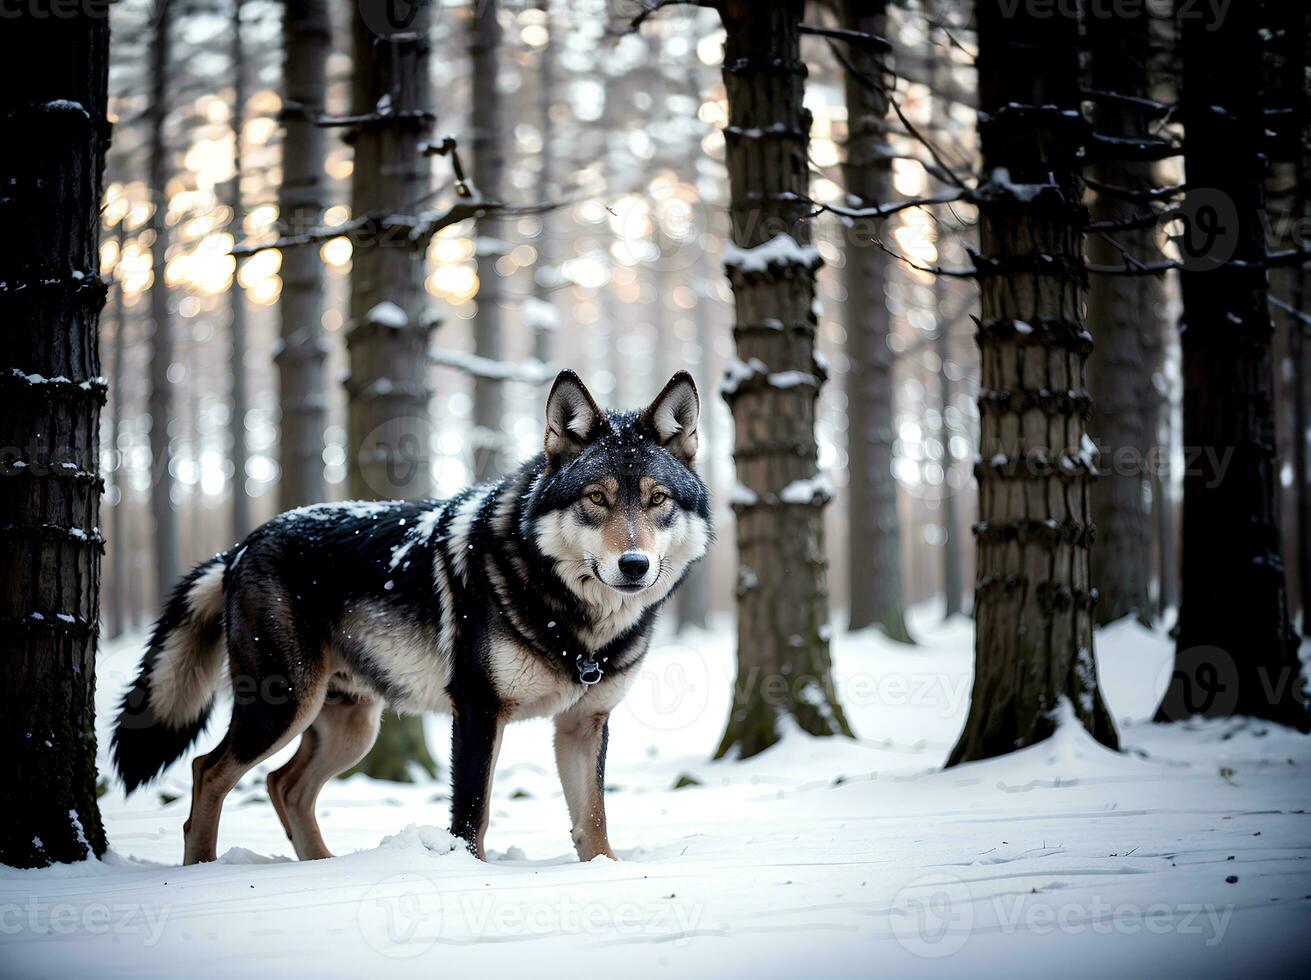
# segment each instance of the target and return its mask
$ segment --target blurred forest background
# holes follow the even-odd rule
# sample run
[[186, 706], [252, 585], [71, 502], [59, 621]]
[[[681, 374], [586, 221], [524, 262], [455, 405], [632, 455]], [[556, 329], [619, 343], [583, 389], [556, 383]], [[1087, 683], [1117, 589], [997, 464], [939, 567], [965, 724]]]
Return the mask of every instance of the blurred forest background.
[[[628, 34], [624, 11], [599, 2], [489, 5], [499, 35], [490, 76], [477, 74], [470, 5], [444, 3], [433, 20], [429, 103], [437, 114], [436, 133], [455, 133], [468, 166], [482, 145], [504, 162], [498, 188], [478, 190], [527, 213], [481, 222], [471, 218], [440, 230], [427, 249], [422, 283], [433, 318], [429, 447], [433, 494], [449, 495], [477, 477], [500, 472], [540, 449], [544, 392], [555, 372], [537, 363], [577, 369], [602, 404], [625, 408], [647, 403], [676, 368], [688, 368], [703, 390], [703, 476], [711, 487], [721, 529], [731, 523], [732, 419], [715, 390], [733, 354], [731, 291], [720, 265], [728, 233], [724, 130], [729, 120], [720, 70], [724, 33], [714, 10], [677, 6]], [[167, 64], [158, 63], [159, 8], [148, 0], [127, 0], [115, 7], [110, 103], [117, 127], [107, 162], [103, 267], [116, 286], [102, 322], [112, 401], [104, 417], [105, 520], [116, 541], [105, 562], [102, 608], [110, 634], [151, 620], [177, 572], [222, 549], [294, 501], [278, 493], [286, 455], [300, 452], [322, 475], [323, 500], [348, 498], [345, 369], [352, 243], [345, 235], [310, 246], [323, 271], [319, 342], [326, 359], [322, 432], [307, 432], [304, 446], [286, 445], [276, 359], [285, 348], [280, 306], [289, 299], [285, 252], [267, 247], [236, 262], [231, 250], [277, 240], [283, 160], [283, 3], [172, 4]], [[952, 588], [954, 609], [969, 608], [963, 584], [972, 581], [973, 454], [978, 366], [971, 319], [975, 289], [889, 261], [887, 350], [880, 353], [894, 399], [890, 430], [870, 434], [891, 452], [891, 469], [877, 475], [896, 491], [905, 601], [918, 602]], [[827, 519], [833, 596], [846, 605], [849, 550], [859, 550], [843, 506], [849, 475], [843, 224], [822, 213], [813, 222], [820, 256], [818, 345], [832, 369], [816, 422], [821, 464], [840, 494]], [[902, 110], [961, 162], [975, 153], [968, 61], [948, 37], [967, 30], [968, 13], [892, 7], [891, 26], [907, 64]], [[847, 122], [841, 67], [822, 38], [807, 43], [813, 197], [822, 203], [842, 203], [841, 161]], [[963, 261], [972, 219], [967, 205], [945, 227], [918, 209], [891, 218], [887, 238], [921, 260]], [[685, 590], [680, 616], [703, 622], [708, 610], [730, 610], [737, 574], [731, 534], [723, 533], [709, 559], [704, 588]], [[352, 149], [330, 128], [324, 138], [321, 197], [327, 226], [351, 221]], [[326, 110], [342, 117], [350, 112], [350, 4], [334, 7], [326, 86]], [[176, 521], [175, 555], [162, 554], [152, 518], [151, 408], [167, 410], [167, 458], [157, 473]], [[931, 179], [916, 158], [929, 159], [910, 136], [890, 131], [896, 192], [920, 197]], [[152, 319], [163, 310], [173, 345], [161, 379]], [[484, 144], [472, 139], [479, 102], [500, 102]], [[434, 156], [433, 187], [454, 199], [450, 168]], [[1159, 400], [1166, 402], [1173, 361], [1162, 351]], [[494, 412], [478, 412], [479, 385], [495, 387]], [[1163, 307], [1156, 328], [1163, 334], [1171, 314]]]
[[[318, 324], [284, 325], [294, 283], [278, 239], [288, 107], [283, 62], [295, 41], [285, 23], [331, 30], [324, 53], [324, 112], [343, 118], [351, 112], [351, 4], [126, 0], [114, 6], [110, 103], [116, 133], [107, 159], [102, 270], [114, 285], [102, 330], [112, 400], [104, 416], [105, 525], [113, 528], [101, 606], [110, 635], [149, 622], [178, 571], [224, 548], [288, 505], [348, 497], [345, 370], [353, 244], [346, 234], [306, 246], [321, 266], [321, 300], [296, 309], [317, 315]], [[474, 179], [484, 196], [508, 203], [507, 214], [452, 223], [434, 235], [424, 257], [423, 286], [432, 323], [428, 447], [432, 492], [439, 497], [510, 466], [539, 448], [543, 394], [556, 366], [576, 368], [604, 405], [643, 405], [675, 368], [687, 367], [711, 396], [734, 355], [732, 293], [720, 265], [728, 236], [723, 28], [716, 10], [674, 4], [630, 31], [635, 5], [594, 0], [471, 5], [447, 0], [433, 9], [428, 104], [477, 172], [481, 156], [496, 186]], [[820, 463], [838, 492], [826, 515], [830, 592], [837, 608], [884, 590], [891, 573], [906, 604], [945, 595], [948, 613], [970, 609], [978, 380], [974, 284], [888, 258], [846, 217], [816, 208], [812, 231], [820, 256], [817, 346], [830, 369], [815, 421]], [[880, 121], [892, 199], [920, 199], [942, 185], [943, 170], [967, 175], [977, 154], [973, 13], [969, 3], [889, 3], [884, 31], [894, 44], [896, 114]], [[1141, 358], [1142, 448], [1161, 452], [1132, 491], [1143, 511], [1132, 542], [1146, 600], [1134, 611], [1148, 619], [1173, 605], [1181, 470], [1177, 278], [1162, 273], [1151, 304], [1136, 310], [1133, 358]], [[852, 204], [841, 174], [850, 127], [841, 48], [820, 36], [804, 38], [811, 196], [818, 206]], [[962, 266], [977, 237], [977, 209], [966, 200], [947, 208], [906, 208], [879, 222], [879, 239], [922, 265]], [[872, 428], [852, 412], [853, 390], [870, 372], [852, 371], [847, 268], [853, 251], [883, 258], [882, 313], [860, 307], [859, 317], [886, 316], [886, 326], [866, 360], [888, 415]], [[1307, 476], [1293, 465], [1295, 392], [1306, 376], [1288, 357], [1296, 317], [1282, 317], [1276, 341], [1284, 553], [1298, 554], [1297, 518]], [[277, 363], [300, 328], [326, 359], [323, 386], [298, 396], [319, 402], [321, 424], [289, 446]], [[731, 414], [721, 398], [705, 397], [703, 470], [725, 528], [734, 481]], [[319, 190], [324, 225], [350, 227], [354, 159], [340, 129], [324, 129]], [[681, 621], [732, 608], [737, 572], [730, 534], [721, 534], [700, 587], [683, 593]], [[1170, 18], [1148, 18], [1146, 78], [1157, 96], [1178, 85]], [[867, 477], [895, 496], [895, 513], [873, 514], [850, 491], [871, 454]], [[310, 498], [279, 492], [291, 456], [315, 471]], [[897, 531], [897, 569], [869, 568], [872, 539]], [[433, 200], [456, 199], [447, 158], [430, 156]], [[1271, 207], [1289, 207], [1289, 175], [1272, 171]], [[1152, 164], [1161, 185], [1181, 184], [1179, 159]], [[812, 20], [840, 27], [841, 8], [816, 4]], [[894, 612], [857, 614], [902, 632]], [[1164, 255], [1176, 255], [1168, 226], [1154, 229]], [[163, 497], [176, 530], [155, 533]], [[1290, 596], [1301, 596], [1299, 562], [1289, 562]], [[164, 412], [167, 440], [151, 420]]]

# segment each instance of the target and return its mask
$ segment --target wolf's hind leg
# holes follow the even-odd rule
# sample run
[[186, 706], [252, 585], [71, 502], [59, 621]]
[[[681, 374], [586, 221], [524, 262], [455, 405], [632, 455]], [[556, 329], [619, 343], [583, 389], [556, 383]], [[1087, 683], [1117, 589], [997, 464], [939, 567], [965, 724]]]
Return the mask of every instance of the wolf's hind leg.
[[586, 862], [599, 855], [615, 859], [608, 838], [603, 795], [605, 758], [608, 735], [608, 714], [580, 714], [570, 711], [555, 717], [555, 751], [559, 773], [571, 819], [571, 836], [580, 860]]
[[359, 762], [367, 753], [376, 739], [382, 704], [378, 699], [334, 699], [330, 697], [302, 737], [302, 745], [291, 761], [268, 776], [270, 796], [299, 858], [305, 860], [332, 857], [322, 838], [315, 814], [315, 803], [322, 788], [329, 780]]
[[184, 865], [215, 860], [219, 821], [224, 798], [250, 769], [288, 744], [307, 727], [320, 711], [326, 689], [326, 675], [312, 680], [294, 696], [279, 696], [268, 700], [258, 697], [247, 701], [239, 697], [234, 701], [232, 722], [227, 733], [213, 751], [193, 761], [192, 810], [184, 826]]
[[318, 737], [312, 724], [302, 733], [300, 743], [295, 754], [285, 765], [268, 773], [266, 780], [270, 800], [289, 841], [293, 840], [291, 824], [288, 817], [285, 796], [286, 787], [299, 778], [299, 772], [307, 766], [314, 754]]

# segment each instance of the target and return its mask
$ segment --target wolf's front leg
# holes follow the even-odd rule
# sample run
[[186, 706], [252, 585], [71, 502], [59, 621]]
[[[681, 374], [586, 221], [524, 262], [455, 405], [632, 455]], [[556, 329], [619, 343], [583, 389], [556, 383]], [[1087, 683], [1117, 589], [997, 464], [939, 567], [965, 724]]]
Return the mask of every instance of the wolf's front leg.
[[603, 796], [605, 760], [608, 732], [608, 713], [580, 713], [571, 710], [555, 717], [555, 750], [558, 768], [571, 819], [573, 840], [580, 860], [586, 862], [599, 855], [615, 859], [608, 840]]
[[452, 793], [451, 832], [465, 841], [470, 851], [481, 860], [485, 860], [484, 839], [487, 826], [491, 787], [496, 758], [499, 751], [503, 724], [496, 706], [479, 702], [465, 705], [456, 704], [454, 710], [452, 762]]

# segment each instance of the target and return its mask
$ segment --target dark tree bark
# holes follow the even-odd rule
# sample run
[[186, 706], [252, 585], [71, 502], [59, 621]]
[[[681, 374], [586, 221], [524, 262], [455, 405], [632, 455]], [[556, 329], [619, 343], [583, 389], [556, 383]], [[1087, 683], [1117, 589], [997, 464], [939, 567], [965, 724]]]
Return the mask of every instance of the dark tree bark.
[[[505, 148], [502, 127], [502, 99], [498, 87], [498, 50], [502, 41], [497, 0], [481, 0], [473, 4], [470, 31], [473, 94], [472, 107], [473, 185], [488, 201], [502, 198]], [[477, 273], [479, 281], [474, 324], [475, 352], [480, 356], [497, 362], [503, 358], [502, 325], [503, 281], [495, 266], [502, 253], [498, 245], [503, 224], [491, 215], [477, 219]], [[500, 475], [503, 434], [503, 381], [479, 377], [474, 380], [473, 419], [476, 435], [482, 438], [474, 444], [475, 481], [483, 483]]]
[[[424, 311], [422, 254], [377, 221], [366, 236], [358, 236], [353, 257], [348, 335], [349, 375], [345, 382], [348, 402], [349, 482], [351, 495], [357, 499], [423, 498], [430, 494], [430, 439], [427, 347], [432, 324]], [[381, 26], [353, 11], [353, 115], [369, 119], [349, 132], [355, 151], [352, 190], [352, 215], [406, 214], [428, 193], [429, 166], [419, 147], [434, 120], [427, 108], [430, 2], [423, 0], [407, 7], [408, 21], [392, 23], [387, 34], [374, 33]], [[424, 741], [421, 717], [385, 714], [378, 742], [356, 769], [379, 778], [408, 778], [411, 764], [434, 776], [437, 770]]]
[[155, 600], [160, 603], [170, 594], [178, 579], [178, 545], [176, 517], [172, 502], [172, 452], [168, 428], [173, 416], [173, 386], [167, 374], [174, 357], [169, 290], [165, 278], [168, 238], [166, 186], [170, 167], [164, 129], [169, 106], [168, 90], [173, 6], [169, 0], [155, 0], [152, 16], [153, 29], [150, 47], [149, 168], [149, 186], [154, 204], [149, 226], [153, 239], [151, 247], [153, 269], [150, 290], [149, 376], [148, 411], [151, 419], [150, 438], [151, 460], [150, 507], [154, 529]]
[[[538, 203], [543, 204], [554, 199], [557, 179], [556, 173], [555, 126], [552, 114], [556, 91], [557, 60], [563, 31], [558, 21], [552, 19], [551, 0], [539, 0], [538, 6], [542, 13], [547, 31], [547, 41], [539, 53], [537, 105], [541, 144], [538, 174]], [[543, 364], [550, 362], [552, 355], [552, 337], [556, 330], [558, 318], [553, 306], [552, 287], [559, 274], [554, 262], [556, 229], [550, 210], [540, 214], [541, 230], [536, 243], [537, 257], [534, 268], [532, 316], [525, 318], [534, 336], [534, 356]]]
[[962, 578], [960, 533], [956, 494], [950, 483], [950, 476], [957, 465], [951, 444], [952, 434], [949, 416], [955, 397], [954, 385], [948, 372], [948, 363], [951, 358], [949, 335], [951, 324], [942, 318], [940, 305], [935, 314], [937, 318], [935, 345], [939, 360], [938, 383], [939, 387], [940, 421], [939, 437], [942, 448], [943, 488], [941, 519], [944, 527], [943, 566], [944, 619], [962, 614], [963, 583]]
[[[1147, 625], [1153, 619], [1149, 591], [1151, 575], [1150, 526], [1143, 493], [1149, 447], [1154, 442], [1155, 374], [1160, 370], [1162, 285], [1156, 276], [1099, 275], [1092, 279], [1088, 300], [1088, 324], [1095, 341], [1088, 367], [1093, 413], [1088, 428], [1099, 448], [1099, 477], [1091, 492], [1096, 539], [1091, 551], [1092, 581], [1100, 596], [1093, 612], [1098, 626], [1132, 614]], [[1160, 114], [1149, 100], [1149, 18], [1141, 11], [1123, 18], [1101, 15], [1085, 18], [1095, 116], [1094, 127], [1099, 136], [1131, 140], [1147, 139]], [[1091, 168], [1098, 184], [1143, 191], [1155, 186], [1152, 161], [1119, 158], [1103, 152]], [[1143, 213], [1146, 207], [1108, 192], [1096, 195], [1091, 216], [1094, 222], [1123, 222]], [[1110, 232], [1109, 236], [1142, 263], [1162, 260], [1151, 228]], [[1103, 267], [1123, 263], [1119, 250], [1100, 234], [1088, 237], [1088, 260]]]
[[985, 180], [980, 189], [981, 311], [977, 340], [981, 350], [979, 500], [977, 551], [975, 674], [969, 716], [948, 765], [1000, 755], [1051, 736], [1061, 710], [1068, 711], [1103, 744], [1117, 747], [1117, 735], [1099, 692], [1093, 648], [1088, 548], [1093, 455], [1085, 430], [1085, 366], [1091, 342], [1083, 321], [1084, 288], [1082, 183], [1079, 170], [1085, 126], [1079, 112], [1077, 17], [1059, 11], [1047, 16], [1023, 3], [1012, 10], [1006, 0], [978, 0], [980, 129]]
[[734, 250], [724, 261], [734, 295], [736, 360], [722, 389], [734, 413], [738, 492], [734, 496], [738, 553], [738, 669], [730, 715], [717, 755], [753, 756], [779, 740], [781, 717], [813, 735], [851, 734], [832, 684], [828, 636], [827, 570], [823, 538], [823, 510], [832, 495], [818, 478], [815, 407], [824, 372], [815, 358], [814, 273], [819, 264], [807, 222], [809, 113], [803, 106], [804, 64], [800, 56], [799, 29], [804, 4], [798, 0], [768, 4], [726, 0], [717, 5], [727, 34], [722, 71], [729, 108], [729, 125], [725, 131]]
[[[251, 531], [250, 500], [245, 488], [246, 469], [249, 453], [245, 422], [249, 406], [245, 367], [247, 340], [245, 292], [236, 278], [241, 263], [237, 260], [232, 285], [228, 295], [230, 310], [230, 350], [233, 381], [232, 406], [229, 429], [232, 437], [233, 487], [232, 510], [232, 540], [242, 540]], [[245, 77], [245, 62], [241, 16], [244, 0], [233, 0], [230, 15], [231, 47], [231, 72], [234, 92], [231, 116], [234, 167], [228, 202], [231, 209], [234, 241], [241, 240], [245, 212], [241, 194], [243, 122], [246, 96]]]
[[[280, 343], [275, 358], [278, 371], [281, 415], [279, 505], [284, 510], [323, 500], [327, 496], [322, 453], [326, 426], [325, 365], [327, 347], [322, 328], [324, 276], [322, 262], [315, 244], [283, 248]], [[302, 233], [322, 225], [326, 194], [322, 177], [327, 143], [324, 129], [314, 124], [314, 115], [325, 111], [326, 62], [331, 51], [332, 27], [328, 0], [286, 0], [283, 25], [285, 52], [283, 70], [286, 103], [282, 157], [283, 180], [278, 190], [282, 234]]]
[[[104, 522], [108, 530], [105, 536], [111, 550], [111, 573], [107, 599], [110, 626], [109, 637], [115, 640], [129, 628], [125, 597], [126, 561], [128, 547], [125, 467], [117, 443], [123, 402], [120, 389], [124, 375], [124, 362], [126, 322], [126, 309], [120, 275], [118, 285], [114, 292], [114, 331], [111, 367], [112, 384], [108, 393], [109, 421], [105, 432], [113, 468], [113, 483], [118, 495]], [[121, 262], [126, 214], [116, 225], [117, 256]]]
[[[846, 236], [846, 283], [848, 298], [843, 307], [849, 368], [847, 373], [849, 486], [847, 494], [849, 531], [850, 629], [878, 626], [890, 638], [905, 643], [913, 642], [905, 622], [901, 568], [901, 537], [897, 509], [898, 485], [893, 475], [894, 415], [894, 356], [887, 342], [892, 326], [884, 289], [889, 271], [889, 256], [860, 236]], [[882, 86], [889, 76], [886, 54], [880, 49], [852, 43], [846, 54], [848, 67], [844, 74], [848, 122], [846, 157], [842, 167], [845, 190], [867, 206], [890, 201], [892, 162], [887, 150], [889, 101]], [[881, 37], [887, 35], [887, 0], [843, 0], [840, 7], [842, 28]]]
[[1168, 610], [1177, 606], [1179, 560], [1175, 529], [1176, 518], [1168, 451], [1171, 444], [1171, 404], [1169, 398], [1159, 398], [1155, 412], [1151, 417], [1159, 448], [1150, 471], [1152, 491], [1152, 511], [1154, 519], [1157, 554], [1158, 578], [1157, 613], [1163, 618]]
[[[1268, 31], [1268, 73], [1265, 98], [1266, 126], [1272, 133], [1269, 215], [1272, 231], [1281, 235], [1279, 249], [1305, 247], [1311, 223], [1311, 88], [1306, 79], [1311, 60], [1311, 7], [1268, 0], [1262, 4], [1263, 22]], [[1283, 325], [1287, 366], [1279, 396], [1288, 408], [1281, 420], [1287, 424], [1280, 443], [1292, 467], [1291, 506], [1292, 564], [1295, 570], [1297, 607], [1301, 612], [1301, 633], [1311, 638], [1311, 475], [1308, 444], [1311, 440], [1311, 367], [1307, 337], [1311, 330], [1311, 268], [1304, 263], [1272, 272], [1270, 289], [1279, 299], [1275, 322]]]
[[[960, 527], [957, 493], [950, 480], [959, 463], [952, 445], [951, 415], [955, 413], [956, 388], [949, 365], [956, 362], [951, 347], [951, 333], [961, 310], [957, 309], [951, 318], [945, 317], [943, 301], [947, 292], [942, 281], [935, 278], [933, 285], [935, 332], [934, 343], [939, 365], [937, 377], [940, 414], [939, 441], [942, 449], [943, 493], [941, 503], [941, 518], [944, 531], [942, 554], [942, 585], [944, 597], [944, 620], [963, 614], [964, 585], [963, 576], [964, 542]], [[924, 55], [931, 61], [930, 76], [933, 105], [930, 111], [933, 117], [942, 119], [946, 132], [951, 133], [950, 105], [942, 93], [950, 88], [949, 56], [940, 56], [934, 49], [935, 44], [950, 44], [930, 25], [925, 34]], [[962, 434], [968, 435], [968, 431], [962, 427]]]
[[0, 311], [6, 339], [0, 350], [0, 389], [5, 409], [0, 415], [0, 597], [0, 744], [0, 864], [33, 868], [103, 854], [106, 843], [96, 796], [94, 695], [101, 556], [99, 422], [107, 385], [100, 373], [98, 324], [107, 289], [99, 274], [99, 218], [104, 160], [107, 147], [108, 4], [90, 3], [62, 17], [9, 17], [0, 33]]
[[1179, 244], [1186, 268], [1181, 273], [1184, 306], [1181, 327], [1184, 387], [1184, 445], [1200, 452], [1184, 476], [1181, 600], [1174, 674], [1156, 719], [1177, 721], [1194, 713], [1209, 716], [1247, 715], [1311, 730], [1296, 639], [1288, 616], [1278, 517], [1271, 346], [1273, 327], [1268, 305], [1267, 253], [1262, 220], [1266, 163], [1262, 150], [1265, 125], [1259, 84], [1262, 67], [1257, 4], [1232, 6], [1222, 31], [1208, 31], [1193, 18], [1182, 18], [1183, 72], [1182, 113], [1186, 139], [1185, 170], [1189, 191], [1182, 209], [1196, 220]]

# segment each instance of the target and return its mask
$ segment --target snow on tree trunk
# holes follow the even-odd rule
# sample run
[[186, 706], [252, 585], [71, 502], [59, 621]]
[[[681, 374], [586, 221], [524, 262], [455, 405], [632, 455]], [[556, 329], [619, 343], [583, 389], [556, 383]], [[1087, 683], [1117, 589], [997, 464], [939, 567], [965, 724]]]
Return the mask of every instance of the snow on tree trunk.
[[[232, 449], [233, 475], [232, 539], [241, 540], [251, 531], [250, 498], [245, 489], [246, 470], [249, 453], [245, 421], [249, 406], [245, 368], [246, 326], [245, 292], [236, 277], [241, 265], [238, 260], [228, 297], [230, 308], [230, 359], [233, 378], [232, 405], [229, 427], [233, 442]], [[235, 242], [241, 239], [245, 213], [241, 195], [243, 122], [246, 96], [245, 83], [245, 62], [241, 16], [244, 0], [233, 0], [230, 17], [231, 45], [231, 74], [233, 86], [233, 102], [230, 116], [233, 141], [233, 177], [229, 187], [228, 204], [232, 211], [231, 225]]]
[[[427, 351], [432, 324], [424, 314], [423, 255], [379, 218], [357, 238], [352, 263], [349, 330], [347, 336], [349, 374], [345, 383], [348, 404], [349, 482], [351, 496], [359, 499], [422, 498], [430, 494], [430, 446], [428, 362]], [[353, 10], [353, 115], [367, 118], [347, 135], [354, 147], [352, 216], [404, 214], [425, 198], [429, 185], [429, 166], [419, 147], [434, 120], [426, 105], [429, 89], [429, 3], [419, 2], [401, 11], [384, 37], [371, 29], [385, 26]], [[437, 770], [424, 742], [420, 717], [385, 714], [380, 741], [356, 769], [381, 778], [395, 778], [415, 764], [434, 777]]]
[[[892, 326], [885, 291], [890, 258], [863, 236], [847, 235], [845, 281], [848, 297], [843, 309], [846, 333], [849, 479], [847, 502], [849, 531], [850, 629], [877, 626], [893, 640], [912, 643], [905, 621], [901, 568], [901, 539], [897, 507], [898, 487], [893, 475], [894, 413], [894, 356], [887, 342]], [[848, 69], [844, 73], [848, 135], [842, 172], [846, 191], [864, 205], [882, 204], [890, 199], [892, 184], [886, 120], [889, 109], [887, 93], [880, 87], [888, 76], [885, 53], [878, 48], [852, 43], [847, 52]], [[842, 28], [880, 37], [886, 35], [886, 0], [844, 0], [841, 7]]]
[[1085, 433], [1085, 363], [1092, 343], [1083, 321], [1084, 278], [1080, 162], [1085, 127], [1079, 109], [1077, 17], [1058, 12], [1046, 17], [1022, 4], [1011, 12], [1003, 0], [978, 0], [980, 122], [984, 178], [980, 185], [981, 311], [977, 340], [981, 351], [979, 497], [977, 551], [975, 675], [968, 718], [948, 765], [1004, 754], [1052, 735], [1062, 700], [1096, 739], [1114, 748], [1118, 738], [1099, 691], [1093, 647], [1088, 545], [1091, 522], [1089, 492], [1096, 450]]
[[[326, 423], [325, 370], [327, 347], [322, 328], [324, 273], [317, 245], [285, 247], [280, 272], [283, 283], [279, 304], [281, 335], [275, 358], [279, 378], [280, 446], [279, 507], [284, 510], [323, 500], [326, 496], [323, 452]], [[286, 0], [283, 22], [285, 52], [283, 69], [286, 106], [283, 117], [282, 182], [279, 186], [280, 231], [286, 236], [320, 227], [326, 200], [323, 171], [326, 149], [325, 131], [314, 123], [313, 115], [324, 110], [326, 65], [331, 50], [332, 28], [328, 0]]]
[[1263, 106], [1255, 80], [1262, 70], [1256, 4], [1232, 7], [1223, 32], [1209, 32], [1192, 18], [1184, 18], [1182, 116], [1186, 134], [1185, 170], [1189, 191], [1182, 210], [1193, 219], [1189, 234], [1181, 241], [1183, 309], [1181, 327], [1184, 387], [1183, 444], [1196, 450], [1184, 477], [1181, 596], [1174, 675], [1156, 717], [1163, 722], [1197, 714], [1209, 716], [1248, 715], [1293, 725], [1305, 731], [1310, 727], [1297, 640], [1288, 616], [1278, 516], [1271, 344], [1273, 329], [1267, 298], [1267, 253], [1262, 221], [1264, 204]]
[[[497, 0], [481, 0], [473, 5], [470, 29], [470, 49], [472, 65], [472, 136], [474, 185], [486, 201], [502, 199], [505, 143], [502, 131], [502, 100], [498, 85], [498, 55], [501, 39]], [[501, 240], [502, 222], [490, 216], [477, 219], [477, 274], [479, 282], [474, 323], [475, 354], [497, 362], [504, 356], [501, 322], [503, 297], [502, 278], [495, 267], [505, 250]], [[475, 481], [484, 482], [499, 476], [503, 468], [501, 461], [503, 437], [503, 382], [477, 376], [474, 381], [473, 418], [476, 436], [473, 447]]]
[[734, 293], [736, 357], [720, 390], [733, 409], [738, 489], [733, 495], [738, 551], [738, 667], [732, 707], [717, 755], [751, 756], [774, 744], [790, 724], [820, 736], [851, 732], [833, 688], [829, 648], [827, 570], [823, 538], [823, 511], [833, 492], [817, 471], [816, 398], [825, 372], [815, 358], [814, 274], [820, 262], [807, 221], [809, 111], [802, 106], [806, 66], [800, 56], [799, 25], [804, 5], [798, 0], [769, 4], [724, 0], [718, 5], [726, 34], [722, 72], [729, 109], [725, 156], [729, 177], [733, 245], [725, 250], [724, 265]]
[[[1154, 376], [1160, 368], [1160, 311], [1163, 300], [1161, 281], [1155, 276], [1095, 275], [1088, 295], [1088, 323], [1095, 342], [1088, 366], [1092, 408], [1089, 430], [1099, 449], [1099, 476], [1091, 496], [1096, 537], [1091, 552], [1092, 581], [1100, 596], [1094, 610], [1095, 622], [1102, 625], [1132, 614], [1148, 624], [1152, 620], [1149, 592], [1151, 565], [1149, 519], [1144, 500], [1145, 467], [1153, 438]], [[1111, 138], [1138, 140], [1148, 137], [1161, 114], [1149, 100], [1149, 17], [1141, 15], [1128, 17], [1096, 16], [1086, 18], [1097, 134]], [[1092, 169], [1098, 184], [1142, 193], [1155, 185], [1152, 161], [1119, 158], [1109, 154], [1100, 156]], [[1147, 205], [1109, 191], [1096, 195], [1091, 218], [1099, 222], [1126, 221], [1147, 211]], [[1162, 260], [1152, 227], [1112, 232], [1111, 237], [1141, 263]], [[1122, 266], [1121, 252], [1099, 234], [1088, 238], [1088, 259], [1099, 266]], [[1156, 343], [1146, 347], [1142, 341], [1153, 338]]]
[[174, 356], [169, 291], [165, 276], [168, 241], [166, 186], [170, 169], [164, 127], [169, 105], [170, 31], [174, 5], [167, 0], [156, 0], [152, 14], [154, 29], [150, 47], [149, 184], [153, 206], [150, 220], [152, 267], [150, 294], [150, 329], [148, 411], [151, 421], [149, 442], [151, 453], [150, 507], [154, 530], [155, 601], [162, 603], [177, 583], [178, 574], [178, 546], [176, 518], [172, 502], [172, 454], [168, 429], [173, 413], [173, 385], [168, 375]]
[[0, 353], [0, 569], [0, 741], [5, 747], [0, 775], [0, 864], [33, 868], [103, 854], [106, 844], [96, 793], [94, 694], [101, 558], [99, 420], [107, 389], [99, 361], [98, 324], [107, 289], [99, 274], [99, 230], [104, 157], [107, 148], [108, 10], [92, 5], [56, 18], [25, 15], [8, 19], [0, 33], [0, 177], [0, 318], [6, 338]]

